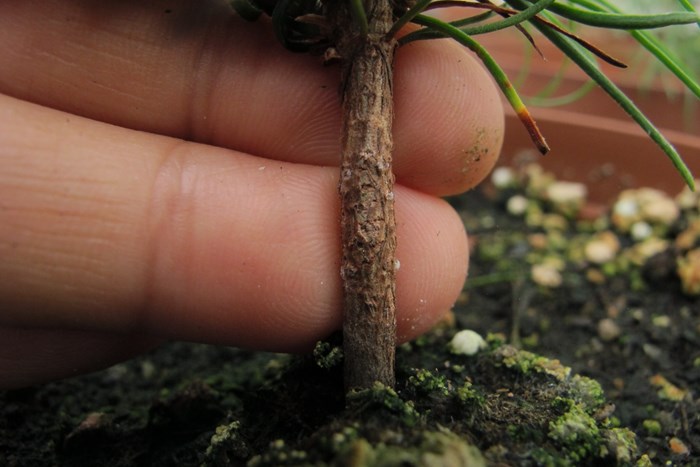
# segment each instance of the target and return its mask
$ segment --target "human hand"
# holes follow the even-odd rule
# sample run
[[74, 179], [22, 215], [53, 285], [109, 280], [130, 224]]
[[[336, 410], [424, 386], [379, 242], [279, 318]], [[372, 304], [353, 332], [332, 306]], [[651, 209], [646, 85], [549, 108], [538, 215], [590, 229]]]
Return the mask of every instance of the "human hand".
[[[170, 338], [278, 351], [303, 351], [341, 326], [339, 205], [337, 192], [340, 125], [337, 67], [321, 67], [318, 58], [289, 53], [276, 43], [267, 22], [247, 23], [236, 18], [224, 1], [119, 1], [107, 2], [44, 0], [0, 3], [0, 387], [12, 388], [96, 369], [134, 355]], [[397, 278], [398, 338], [403, 342], [425, 331], [450, 308], [462, 287], [468, 264], [467, 240], [459, 217], [439, 196], [458, 193], [476, 185], [494, 165], [502, 139], [504, 116], [496, 89], [468, 52], [449, 42], [412, 43], [398, 51], [395, 66], [395, 161], [399, 272]]]

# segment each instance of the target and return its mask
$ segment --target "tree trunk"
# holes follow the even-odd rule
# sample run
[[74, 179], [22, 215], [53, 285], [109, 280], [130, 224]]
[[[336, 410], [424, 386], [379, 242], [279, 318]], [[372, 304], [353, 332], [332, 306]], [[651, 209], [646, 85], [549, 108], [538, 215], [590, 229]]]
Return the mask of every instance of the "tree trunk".
[[340, 178], [342, 253], [341, 274], [344, 286], [344, 323], [345, 385], [347, 390], [369, 388], [376, 380], [388, 386], [394, 386], [394, 364], [396, 333], [395, 298], [395, 273], [399, 264], [395, 258], [396, 236], [395, 229], [392, 160], [392, 123], [393, 117], [392, 66], [396, 41], [385, 37], [393, 21], [393, 12], [389, 0], [369, 0], [365, 2], [369, 31], [363, 36], [351, 13], [348, 0], [330, 0], [328, 16], [336, 34], [336, 48], [343, 62], [341, 87], [343, 104], [343, 121]]

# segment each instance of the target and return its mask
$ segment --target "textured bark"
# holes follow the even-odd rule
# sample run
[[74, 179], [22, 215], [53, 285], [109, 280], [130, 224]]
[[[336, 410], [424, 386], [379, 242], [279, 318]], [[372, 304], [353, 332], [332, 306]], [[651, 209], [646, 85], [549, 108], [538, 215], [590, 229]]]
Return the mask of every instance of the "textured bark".
[[370, 0], [365, 2], [369, 25], [368, 36], [361, 36], [348, 8], [348, 0], [332, 0], [329, 4], [329, 17], [337, 32], [336, 48], [343, 62], [342, 96], [343, 100], [343, 122], [340, 185], [342, 246], [343, 255], [341, 269], [344, 287], [344, 323], [345, 385], [347, 390], [369, 388], [376, 380], [388, 386], [394, 386], [394, 364], [396, 331], [395, 298], [396, 244], [392, 165], [392, 122], [393, 118], [392, 63], [397, 42], [384, 38], [392, 23], [392, 9], [388, 0]]

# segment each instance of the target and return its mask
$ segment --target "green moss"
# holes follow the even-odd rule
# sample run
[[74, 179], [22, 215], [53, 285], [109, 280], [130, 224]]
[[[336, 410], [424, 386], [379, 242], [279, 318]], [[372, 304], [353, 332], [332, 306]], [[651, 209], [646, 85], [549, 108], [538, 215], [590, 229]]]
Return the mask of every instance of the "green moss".
[[395, 390], [376, 382], [373, 387], [365, 390], [355, 391], [349, 392], [346, 397], [346, 403], [349, 411], [354, 414], [360, 417], [365, 414], [373, 414], [381, 417], [385, 415], [392, 415], [399, 419], [401, 423], [407, 426], [413, 426], [419, 421], [420, 416], [415, 407], [413, 401], [405, 401], [399, 397]]
[[521, 338], [521, 342], [523, 346], [531, 348], [537, 347], [539, 345], [540, 337], [538, 333], [532, 333], [531, 335], [525, 336]]
[[319, 441], [320, 444], [323, 444], [322, 448], [329, 452], [345, 452], [360, 436], [357, 423], [350, 423], [329, 435], [328, 437]]
[[288, 447], [286, 443], [283, 439], [276, 439], [269, 444], [268, 450], [261, 454], [255, 456], [250, 459], [247, 464], [248, 467], [279, 466], [294, 466], [309, 465], [308, 458], [308, 454], [304, 451]]
[[477, 253], [480, 259], [486, 261], [495, 261], [503, 257], [507, 250], [507, 244], [500, 236], [494, 236], [494, 237], [483, 241], [478, 245]]
[[546, 467], [575, 467], [576, 463], [565, 457], [558, 456], [543, 448], [537, 447], [531, 452], [531, 456], [534, 462], [534, 465]]
[[605, 395], [601, 385], [597, 381], [587, 377], [579, 375], [573, 375], [570, 379], [571, 396], [583, 403], [583, 407], [590, 413], [600, 407], [605, 403]]
[[224, 465], [232, 459], [245, 460], [250, 454], [250, 449], [246, 442], [241, 435], [240, 430], [241, 426], [240, 422], [236, 420], [226, 425], [221, 425], [217, 427], [214, 434], [211, 438], [210, 443], [205, 452], [205, 465]]
[[483, 406], [486, 402], [486, 398], [481, 392], [474, 388], [473, 384], [469, 381], [465, 381], [464, 384], [457, 389], [455, 395], [462, 405], [466, 406], [475, 407], [473, 406], [479, 407]]
[[459, 466], [482, 467], [486, 465], [485, 461], [478, 448], [468, 443], [462, 438], [446, 429], [439, 431], [425, 433], [421, 451], [424, 451], [420, 458], [421, 462], [418, 465], [429, 467], [454, 466]]
[[661, 432], [662, 427], [659, 421], [651, 419], [645, 419], [642, 424], [645, 431], [650, 435], [654, 436], [658, 436]]
[[485, 339], [490, 349], [494, 350], [504, 345], [507, 340], [505, 335], [501, 333], [493, 333], [489, 332]]
[[605, 263], [600, 266], [600, 268], [604, 275], [611, 277], [616, 275], [620, 272], [618, 266], [615, 262], [611, 261]]
[[560, 417], [549, 424], [549, 431], [548, 436], [551, 440], [560, 444], [565, 450], [571, 460], [578, 462], [584, 461], [598, 453], [601, 440], [601, 434], [596, 422], [583, 408], [581, 404], [573, 404], [570, 409]]
[[544, 213], [541, 207], [536, 203], [528, 203], [528, 205], [525, 214], [525, 221], [527, 226], [532, 227], [540, 227], [544, 221]]
[[555, 377], [557, 380], [562, 381], [569, 377], [571, 369], [563, 365], [557, 359], [549, 359], [531, 352], [522, 350], [518, 350], [514, 347], [505, 345], [495, 351], [495, 353], [506, 367], [517, 370], [524, 374], [526, 374], [532, 371], [547, 374]]
[[605, 457], [611, 458], [616, 460], [618, 464], [627, 464], [631, 463], [637, 451], [636, 437], [634, 432], [626, 428], [615, 428], [604, 430], [603, 435], [604, 443], [604, 451], [600, 453]]
[[316, 363], [320, 368], [329, 369], [340, 365], [343, 360], [343, 354], [342, 347], [338, 345], [332, 345], [331, 343], [323, 341], [318, 341], [313, 351], [313, 356]]
[[333, 465], [341, 465], [351, 467], [363, 467], [370, 466], [375, 467], [416, 466], [434, 467], [455, 466], [484, 467], [486, 463], [478, 448], [466, 442], [460, 437], [446, 429], [438, 431], [427, 431], [423, 433], [421, 442], [414, 446], [399, 446], [387, 443], [379, 443], [373, 444], [362, 438], [355, 440]]
[[446, 396], [450, 393], [446, 385], [446, 380], [445, 376], [437, 375], [426, 369], [417, 369], [414, 375], [409, 376], [408, 383], [420, 393], [425, 394], [438, 394]]

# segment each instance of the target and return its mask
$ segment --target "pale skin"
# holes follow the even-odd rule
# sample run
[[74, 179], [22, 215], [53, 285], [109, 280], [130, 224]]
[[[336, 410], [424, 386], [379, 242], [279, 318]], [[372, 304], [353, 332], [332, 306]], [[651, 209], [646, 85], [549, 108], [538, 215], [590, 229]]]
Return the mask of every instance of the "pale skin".
[[[134, 1], [30, 0], [0, 3], [0, 388], [15, 388], [87, 372], [129, 358], [168, 340], [196, 341], [265, 350], [303, 352], [338, 328], [342, 322], [337, 194], [340, 115], [338, 97], [339, 69], [321, 66], [319, 58], [287, 52], [276, 42], [266, 20], [250, 24], [236, 18], [224, 1]], [[480, 183], [495, 163], [503, 136], [503, 110], [496, 89], [468, 52], [446, 41], [412, 44], [399, 50], [395, 65], [395, 172], [400, 270], [397, 277], [398, 338], [403, 342], [428, 330], [452, 306], [465, 280], [468, 264], [467, 238], [458, 215], [440, 196], [460, 193]]]

